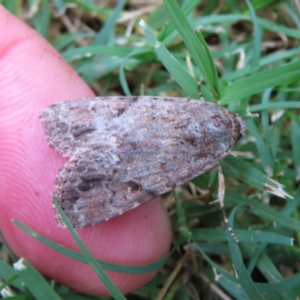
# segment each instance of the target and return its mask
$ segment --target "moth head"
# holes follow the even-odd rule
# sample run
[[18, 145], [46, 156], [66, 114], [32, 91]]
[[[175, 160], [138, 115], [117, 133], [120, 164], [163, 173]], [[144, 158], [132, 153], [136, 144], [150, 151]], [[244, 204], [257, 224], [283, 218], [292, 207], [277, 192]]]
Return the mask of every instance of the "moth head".
[[220, 159], [222, 159], [229, 154], [230, 151], [243, 136], [246, 128], [246, 124], [242, 118], [236, 114], [229, 111], [222, 107], [216, 107], [214, 111], [210, 112], [211, 113], [207, 112], [207, 129], [209, 132], [209, 136], [213, 138], [206, 142], [208, 146], [211, 143], [214, 155]]

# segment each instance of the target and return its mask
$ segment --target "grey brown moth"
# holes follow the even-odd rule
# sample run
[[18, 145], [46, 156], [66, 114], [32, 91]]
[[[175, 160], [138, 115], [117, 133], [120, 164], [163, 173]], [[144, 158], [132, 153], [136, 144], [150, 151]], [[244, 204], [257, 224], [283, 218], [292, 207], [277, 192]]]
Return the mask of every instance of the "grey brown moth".
[[[42, 112], [41, 117], [50, 146], [63, 155], [70, 158], [57, 175], [54, 191], [54, 195], [75, 228], [87, 227], [112, 218], [132, 209], [184, 183], [218, 165], [242, 136], [246, 126], [244, 121], [237, 115], [214, 103], [184, 98], [139, 96], [135, 97], [101, 97], [68, 101], [51, 105]], [[57, 215], [58, 224], [63, 225], [59, 217]]]

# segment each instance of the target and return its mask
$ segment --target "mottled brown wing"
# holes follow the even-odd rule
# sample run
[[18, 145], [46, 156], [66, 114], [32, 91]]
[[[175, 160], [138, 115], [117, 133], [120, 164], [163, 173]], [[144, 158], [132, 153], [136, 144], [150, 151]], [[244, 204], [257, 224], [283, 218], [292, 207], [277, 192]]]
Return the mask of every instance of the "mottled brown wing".
[[41, 116], [50, 146], [71, 159], [58, 174], [54, 193], [73, 225], [77, 228], [89, 226], [114, 217], [154, 198], [191, 179], [213, 167], [228, 154], [231, 148], [243, 134], [246, 125], [240, 117], [213, 103], [182, 98], [136, 97], [100, 97], [102, 98], [81, 99], [55, 104], [46, 109]]
[[[79, 152], [66, 164], [57, 177], [54, 195], [75, 228], [80, 228], [90, 226], [122, 214], [184, 183], [211, 168], [218, 163], [214, 157], [209, 155], [198, 157], [189, 157], [189, 153], [176, 153], [176, 151], [169, 152], [167, 148], [166, 151], [156, 152], [138, 150], [125, 152], [120, 151], [116, 152], [106, 151], [96, 153], [92, 151]], [[58, 222], [63, 225], [58, 215], [57, 217]]]

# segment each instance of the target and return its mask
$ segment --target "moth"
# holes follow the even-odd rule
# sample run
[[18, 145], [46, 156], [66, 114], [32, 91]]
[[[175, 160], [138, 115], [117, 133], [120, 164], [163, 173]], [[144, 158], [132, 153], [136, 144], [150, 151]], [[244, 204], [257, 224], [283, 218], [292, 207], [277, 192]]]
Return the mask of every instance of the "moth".
[[[69, 160], [58, 173], [54, 188], [54, 195], [75, 228], [87, 227], [110, 219], [134, 208], [158, 196], [167, 192], [218, 165], [243, 135], [246, 127], [245, 123], [241, 117], [216, 104], [203, 101], [184, 98], [141, 96], [134, 97], [101, 97], [73, 100], [54, 104], [45, 109], [40, 116], [50, 146]], [[63, 221], [57, 216], [58, 225], [63, 225]]]

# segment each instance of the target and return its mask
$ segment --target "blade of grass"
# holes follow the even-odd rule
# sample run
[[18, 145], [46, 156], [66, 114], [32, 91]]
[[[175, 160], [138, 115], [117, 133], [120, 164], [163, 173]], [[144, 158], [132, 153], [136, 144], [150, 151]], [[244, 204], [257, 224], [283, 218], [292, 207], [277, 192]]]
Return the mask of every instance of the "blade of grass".
[[229, 85], [222, 89], [222, 98], [219, 104], [224, 105], [233, 102], [260, 92], [268, 88], [273, 87], [284, 84], [290, 81], [294, 82], [300, 78], [300, 60], [294, 62], [257, 73], [242, 79], [241, 79], [230, 85]]
[[[134, 266], [120, 265], [106, 262], [101, 260], [97, 260], [97, 263], [100, 264], [103, 269], [110, 271], [122, 273], [135, 274], [140, 274], [152, 272], [156, 271], [162, 267], [166, 262], [171, 254], [169, 254], [153, 263], [138, 266]], [[14, 223], [20, 228], [35, 239], [48, 246], [58, 252], [71, 258], [84, 263], [88, 263], [84, 256], [77, 252], [67, 248], [41, 235], [24, 224], [18, 221], [14, 220]]]
[[[252, 21], [251, 16], [244, 14], [219, 14], [221, 15], [202, 16], [194, 20], [194, 26], [197, 27], [202, 26], [206, 26], [212, 24], [220, 24], [223, 28], [224, 24], [231, 25], [237, 22], [245, 20]], [[300, 38], [300, 34], [299, 30], [280, 25], [277, 24], [262, 18], [258, 17], [257, 20], [262, 29], [280, 34], [282, 34], [292, 38], [298, 39]]]
[[102, 47], [93, 45], [91, 46], [86, 46], [78, 48], [72, 48], [68, 49], [62, 54], [65, 60], [69, 62], [73, 62], [71, 61], [76, 60], [86, 57], [90, 57], [94, 55], [114, 56], [123, 57], [127, 56], [128, 54], [132, 52], [134, 48], [131, 47], [109, 46], [104, 45], [100, 46]]
[[22, 9], [22, 3], [19, 1], [4, 0], [0, 2], [5, 8], [13, 14], [15, 15], [19, 15]]
[[0, 231], [0, 239], [3, 244], [4, 245], [7, 252], [13, 261], [16, 261], [18, 257], [15, 255], [7, 242], [1, 230]]
[[88, 84], [89, 83], [96, 81], [96, 80], [101, 78], [110, 73], [114, 70], [118, 69], [119, 67], [123, 62], [124, 58], [122, 56], [121, 58], [117, 57], [103, 57], [93, 61], [88, 61], [81, 64], [79, 68], [76, 70]]
[[297, 8], [297, 4], [299, 3], [293, 2], [295, 3], [289, 2], [291, 3], [283, 3], [282, 6], [286, 11], [287, 13], [291, 18], [298, 28], [299, 30], [300, 28], [300, 22], [298, 13]]
[[287, 228], [297, 232], [300, 231], [300, 223], [299, 221], [288, 216], [266, 205], [261, 203], [257, 200], [255, 200], [246, 197], [237, 192], [227, 189], [225, 197], [225, 203], [230, 203], [235, 205], [244, 204], [250, 207], [252, 212], [257, 215], [268, 220], [274, 224], [282, 226], [283, 228]]
[[66, 4], [64, 0], [53, 0], [53, 2], [57, 10], [60, 15], [64, 14], [66, 10]]
[[25, 291], [24, 285], [23, 285], [21, 280], [17, 275], [16, 271], [10, 266], [1, 260], [0, 261], [0, 278], [3, 280], [7, 280], [14, 279], [9, 283], [21, 291]]
[[120, 83], [122, 87], [123, 91], [126, 96], [130, 96], [132, 95], [129, 88], [126, 77], [125, 72], [125, 67], [126, 63], [129, 59], [140, 55], [141, 54], [149, 52], [149, 51], [148, 47], [141, 47], [130, 52], [124, 59], [119, 69], [119, 77]]
[[22, 258], [13, 265], [16, 272], [19, 275], [27, 289], [31, 292], [35, 299], [45, 299], [61, 300], [61, 298], [53, 289], [40, 273], [27, 261]]
[[280, 197], [292, 197], [286, 193], [285, 193], [281, 185], [270, 178], [262, 172], [252, 163], [247, 163], [236, 157], [230, 156], [221, 162], [222, 167], [224, 164], [223, 173], [231, 176], [259, 189], [268, 191], [269, 192]]
[[291, 140], [293, 149], [293, 156], [294, 162], [293, 160], [295, 170], [296, 170], [297, 175], [296, 180], [299, 181], [300, 179], [300, 154], [299, 156], [300, 150], [300, 126], [299, 122], [293, 121], [292, 120], [291, 127]]
[[247, 128], [255, 139], [255, 144], [263, 167], [268, 176], [272, 177], [273, 175], [273, 162], [270, 154], [269, 149], [266, 144], [262, 137], [260, 132], [255, 123], [253, 119], [249, 119], [245, 122], [247, 123]]
[[[170, 22], [170, 16], [169, 16], [167, 7], [165, 4], [161, 6], [164, 7], [165, 18], [167, 18], [169, 22], [165, 22], [166, 24], [162, 31], [160, 31], [157, 37], [157, 39], [163, 43], [165, 45], [170, 44], [177, 39], [181, 37], [180, 36], [179, 32], [175, 29], [175, 24], [172, 22]], [[184, 16], [188, 16], [193, 12], [194, 8], [198, 5], [199, 1], [197, 0], [191, 0], [189, 1], [185, 1], [185, 2], [181, 8], [181, 10]], [[152, 29], [152, 25], [153, 21], [152, 23], [148, 20], [147, 22]]]
[[250, 10], [251, 17], [253, 25], [253, 46], [252, 51], [253, 55], [252, 59], [251, 66], [253, 69], [258, 68], [260, 59], [261, 57], [261, 39], [262, 33], [261, 35], [261, 30], [258, 23], [255, 11], [250, 1], [249, 0], [245, 0]]
[[281, 299], [296, 299], [297, 295], [295, 295], [293, 291], [288, 291], [293, 289], [299, 285], [300, 279], [300, 274], [287, 279], [284, 279], [279, 271], [272, 261], [265, 252], [261, 256], [258, 262], [257, 267], [260, 271], [270, 283], [265, 285], [258, 285], [260, 291], [274, 293], [281, 293]]
[[73, 0], [63, 0], [67, 3], [72, 3], [77, 5], [78, 7], [88, 11], [90, 11], [100, 16], [107, 18], [110, 16], [111, 12], [109, 9], [100, 7], [92, 2], [92, 1]]
[[126, 0], [119, 0], [116, 5], [112, 13], [106, 21], [101, 29], [97, 34], [93, 42], [94, 45], [104, 45], [109, 44], [109, 42], [113, 37], [115, 24], [126, 2]]
[[[266, 110], [261, 112], [261, 122], [264, 134], [266, 150], [267, 154], [267, 159], [265, 160], [263, 165], [265, 166], [269, 165], [273, 167], [274, 163], [274, 157], [276, 157], [276, 153], [277, 149], [274, 144], [272, 138], [272, 136], [269, 123], [269, 118], [268, 111]], [[268, 103], [271, 96], [272, 89], [268, 89], [263, 92], [262, 99], [262, 103]], [[274, 175], [267, 172], [268, 175], [270, 176]], [[266, 171], [266, 166], [265, 168]]]
[[[277, 53], [271, 54], [265, 57], [261, 58], [259, 63], [259, 67], [262, 67], [270, 65], [281, 65], [281, 64], [286, 62], [287, 59], [294, 58], [300, 51], [300, 49], [295, 48], [297, 49], [291, 49]], [[238, 70], [236, 70], [228, 74], [223, 74], [222, 78], [226, 78], [227, 81], [233, 81], [245, 76], [253, 74], [253, 70], [250, 65], [246, 64], [242, 69]], [[235, 53], [235, 50], [229, 50], [230, 54], [231, 53]], [[228, 51], [228, 50], [224, 49], [224, 51]], [[226, 55], [226, 52], [222, 55]]]
[[[261, 295], [256, 285], [253, 281], [246, 267], [245, 267], [242, 255], [238, 245], [233, 238], [230, 232], [228, 231], [227, 230], [227, 235], [228, 243], [235, 270], [239, 279], [239, 281], [242, 287], [245, 291], [249, 298], [249, 299], [253, 300], [264, 299]], [[232, 225], [233, 221], [234, 215], [237, 208], [238, 207], [234, 208], [229, 217], [229, 221]]]
[[148, 26], [142, 19], [139, 24], [143, 29], [146, 35], [148, 41], [152, 46], [163, 64], [171, 75], [176, 81], [183, 90], [188, 97], [195, 99], [199, 98], [198, 87], [197, 89], [198, 83], [182, 66], [167, 49], [162, 43], [158, 42]]
[[50, 13], [51, 13], [50, 9], [50, 5], [49, 0], [41, 0], [39, 4], [40, 6], [35, 15], [34, 14], [33, 23], [35, 28], [40, 34], [46, 38], [47, 38], [50, 21]]
[[91, 254], [82, 241], [77, 233], [72, 226], [70, 222], [66, 216], [64, 212], [54, 197], [53, 201], [57, 210], [58, 210], [62, 218], [73, 237], [89, 265], [92, 267], [98, 276], [112, 296], [117, 300], [126, 300], [126, 299], [116, 286], [114, 284], [105, 273], [101, 266], [98, 264], [96, 260]]
[[[269, 231], [247, 230], [239, 230], [235, 229], [234, 232], [241, 243], [242, 242], [253, 242], [251, 243], [260, 242], [271, 243], [275, 244], [288, 245], [288, 246], [293, 245], [293, 239], [289, 237]], [[213, 241], [227, 241], [226, 229], [204, 229], [196, 229], [190, 230], [194, 238], [198, 241], [204, 241], [208, 240]]]
[[80, 32], [80, 33], [63, 34], [57, 37], [53, 40], [52, 44], [57, 50], [61, 51], [65, 48], [71, 45], [70, 50], [72, 49], [79, 49], [82, 47], [78, 48], [75, 48], [75, 44], [77, 40], [89, 38], [93, 38], [95, 34], [91, 33], [84, 33]]
[[242, 288], [240, 284], [236, 283], [222, 275], [217, 275], [215, 279], [218, 284], [226, 291], [232, 296], [235, 298], [233, 299], [246, 300], [251, 300]]
[[288, 109], [290, 108], [295, 109], [299, 109], [300, 107], [300, 102], [298, 101], [286, 101], [282, 102], [274, 102], [264, 103], [253, 105], [249, 107], [249, 111], [252, 112], [264, 110], [279, 109]]
[[212, 93], [218, 100], [220, 96], [219, 87], [219, 81], [215, 79], [217, 79], [216, 70], [211, 56], [209, 52], [206, 44], [203, 38], [199, 39], [198, 37], [182, 12], [176, 1], [168, 0], [164, 0], [167, 9], [176, 28], [180, 34], [189, 50], [191, 56], [194, 60], [203, 75], [205, 81], [208, 83]]

